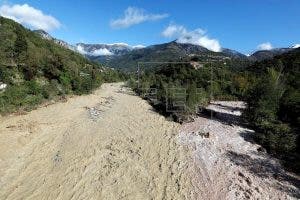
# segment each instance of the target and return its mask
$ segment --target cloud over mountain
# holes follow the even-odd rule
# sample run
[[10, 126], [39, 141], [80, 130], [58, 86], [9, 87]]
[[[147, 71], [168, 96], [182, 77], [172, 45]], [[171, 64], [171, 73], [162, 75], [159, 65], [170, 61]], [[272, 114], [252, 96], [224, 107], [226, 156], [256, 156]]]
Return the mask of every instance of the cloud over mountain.
[[128, 7], [124, 12], [124, 17], [117, 19], [112, 20], [110, 24], [111, 27], [114, 28], [120, 29], [121, 28], [127, 28], [131, 26], [135, 25], [148, 21], [154, 21], [159, 20], [165, 18], [169, 16], [168, 14], [156, 14], [146, 13], [146, 11], [142, 9], [133, 7]]
[[187, 30], [184, 26], [180, 25], [171, 24], [162, 32], [162, 36], [166, 37], [167, 38], [177, 38], [176, 42], [181, 43], [186, 43], [203, 46], [204, 47], [208, 49], [216, 52], [220, 52], [222, 49], [220, 44], [218, 40], [216, 39], [209, 38], [204, 30], [200, 29], [201, 28], [197, 29], [191, 31]]
[[273, 47], [271, 43], [270, 42], [266, 42], [266, 43], [259, 44], [257, 47], [258, 50], [269, 50], [273, 49]]
[[106, 48], [103, 48], [95, 49], [91, 51], [86, 51], [84, 47], [85, 46], [79, 45], [77, 45], [76, 50], [80, 53], [84, 55], [97, 56], [109, 56], [114, 54]]
[[0, 15], [4, 17], [9, 18], [17, 22], [22, 24], [27, 25], [35, 29], [42, 29], [46, 31], [50, 31], [61, 27], [61, 23], [56, 19], [50, 15], [45, 15], [42, 11], [32, 7], [27, 4], [19, 5], [21, 4], [16, 4], [11, 6], [9, 5], [2, 5], [0, 8]]
[[113, 53], [109, 51], [109, 50], [105, 48], [100, 48], [102, 49], [97, 49], [92, 52], [91, 54], [94, 56], [106, 56], [113, 55]]

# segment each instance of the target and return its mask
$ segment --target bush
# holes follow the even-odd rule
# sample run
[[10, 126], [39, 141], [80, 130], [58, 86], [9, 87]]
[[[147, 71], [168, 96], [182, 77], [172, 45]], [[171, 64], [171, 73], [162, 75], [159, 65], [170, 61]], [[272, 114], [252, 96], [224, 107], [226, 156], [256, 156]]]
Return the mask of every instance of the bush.
[[27, 94], [32, 95], [37, 95], [41, 93], [42, 89], [40, 85], [35, 81], [31, 80], [33, 81], [29, 81], [25, 82], [25, 86], [27, 89]]
[[28, 88], [26, 86], [22, 85], [23, 86], [8, 86], [4, 93], [3, 92], [0, 96], [2, 106], [1, 111], [1, 112], [5, 113], [10, 111], [14, 111], [18, 108], [24, 106], [25, 100], [26, 97], [28, 92]]
[[51, 79], [50, 84], [47, 84], [43, 86], [41, 92], [42, 96], [46, 99], [52, 99], [58, 95], [59, 95], [60, 92], [58, 88], [59, 86], [57, 85], [59, 85], [57, 81], [56, 80], [52, 80]]
[[274, 154], [274, 153], [281, 154], [285, 154], [296, 150], [296, 136], [292, 131], [288, 124], [284, 124], [280, 122], [275, 122], [277, 123], [266, 123], [257, 125], [259, 133], [257, 133], [256, 137], [258, 142], [264, 146], [268, 151]]

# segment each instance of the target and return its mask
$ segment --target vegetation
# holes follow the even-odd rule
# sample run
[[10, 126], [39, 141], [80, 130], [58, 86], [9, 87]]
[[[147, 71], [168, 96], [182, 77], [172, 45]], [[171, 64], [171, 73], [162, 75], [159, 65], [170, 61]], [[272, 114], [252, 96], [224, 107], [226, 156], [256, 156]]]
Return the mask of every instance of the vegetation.
[[54, 42], [42, 38], [37, 34], [27, 29], [15, 22], [6, 18], [0, 17], [0, 83], [4, 83], [8, 85], [4, 90], [0, 91], [0, 112], [2, 114], [15, 111], [21, 108], [28, 110], [33, 108], [41, 102], [69, 94], [84, 94], [88, 93], [95, 88], [99, 86], [104, 82], [113, 82], [125, 78], [117, 71], [105, 68], [98, 64], [90, 61], [79, 54], [54, 43]]
[[212, 65], [204, 65], [196, 68], [188, 63], [182, 63], [180, 64], [169, 64], [156, 67], [156, 69], [146, 69], [141, 76], [139, 88], [137, 82], [133, 80], [130, 81], [130, 86], [147, 99], [162, 113], [168, 116], [170, 116], [177, 121], [181, 121], [187, 118], [188, 116], [196, 114], [200, 107], [205, 106], [208, 102], [210, 98], [216, 98], [226, 100], [232, 100], [237, 99], [244, 94], [248, 86], [247, 79], [243, 76], [239, 76], [240, 72], [234, 72], [222, 63], [216, 63]]
[[[285, 54], [277, 56], [274, 59], [252, 64], [240, 62], [243, 66], [238, 67], [238, 62], [234, 61], [225, 65], [223, 62], [215, 62], [211, 65], [204, 65], [201, 67], [194, 67], [190, 64], [170, 64], [158, 66], [156, 69], [151, 68], [142, 72], [139, 87], [137, 82], [134, 78], [129, 81], [130, 86], [141, 95], [150, 101], [158, 111], [178, 121], [186, 120], [191, 115], [196, 114], [198, 106], [205, 106], [211, 99], [226, 100], [242, 100], [247, 102], [247, 108], [244, 114], [244, 118], [248, 123], [257, 133], [255, 137], [256, 141], [264, 147], [268, 152], [281, 159], [287, 168], [299, 173], [300, 171], [300, 144], [299, 140], [300, 106], [300, 48]], [[192, 61], [198, 61], [196, 57]], [[181, 106], [184, 101], [185, 107]]]
[[300, 119], [300, 63], [300, 48], [293, 51], [279, 56], [278, 56], [271, 60], [264, 61], [256, 64], [248, 68], [255, 80], [252, 84], [253, 86], [247, 93], [245, 98], [248, 104], [247, 109], [245, 113], [245, 117], [250, 123], [256, 131], [256, 141], [264, 146], [268, 152], [283, 160], [286, 167], [300, 173], [300, 139], [299, 135]]

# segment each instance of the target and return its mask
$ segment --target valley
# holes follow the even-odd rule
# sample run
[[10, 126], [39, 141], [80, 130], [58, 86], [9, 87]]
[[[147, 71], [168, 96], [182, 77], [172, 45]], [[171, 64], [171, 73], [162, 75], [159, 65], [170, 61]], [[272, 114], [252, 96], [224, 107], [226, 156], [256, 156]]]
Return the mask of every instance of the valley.
[[[169, 121], [164, 117], [156, 113], [150, 105], [135, 94], [121, 83], [103, 84], [100, 89], [89, 95], [72, 97], [66, 101], [39, 108], [24, 115], [13, 115], [1, 118], [0, 131], [0, 196], [4, 199], [37, 199], [177, 199], [234, 199], [238, 198], [261, 199], [299, 199], [299, 190], [296, 186], [299, 182], [296, 178], [286, 173], [277, 161], [271, 158], [267, 154], [256, 151], [259, 146], [246, 141], [244, 138], [249, 131], [236, 125], [229, 125], [224, 122], [202, 117], [197, 118], [194, 122], [186, 123], [182, 125]], [[210, 133], [208, 138], [195, 134], [204, 130]], [[222, 114], [224, 109], [212, 107]]]
[[0, 200], [46, 199], [69, 200], [98, 199], [119, 200], [123, 199], [176, 200], [202, 200], [268, 199], [289, 200], [300, 199], [300, 46], [298, 24], [300, 3], [296, 1], [287, 2], [248, 1], [196, 2], [163, 2], [127, 1], [34, 1], [0, 1]]

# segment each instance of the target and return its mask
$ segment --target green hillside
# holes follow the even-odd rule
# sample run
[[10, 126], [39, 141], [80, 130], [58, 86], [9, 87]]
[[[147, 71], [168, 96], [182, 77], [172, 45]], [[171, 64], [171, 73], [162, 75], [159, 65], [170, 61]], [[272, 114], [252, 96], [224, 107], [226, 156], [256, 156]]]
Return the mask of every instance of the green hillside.
[[88, 60], [81, 55], [75, 52], [65, 48], [49, 40], [43, 39], [37, 34], [25, 28], [21, 25], [11, 20], [0, 17], [0, 84], [7, 86], [0, 90], [0, 113], [5, 113], [15, 111], [19, 109], [30, 109], [47, 99], [52, 99], [58, 96], [69, 94], [84, 94], [99, 86], [106, 81], [113, 81], [120, 78], [118, 73], [112, 70], [102, 67], [98, 64]]

